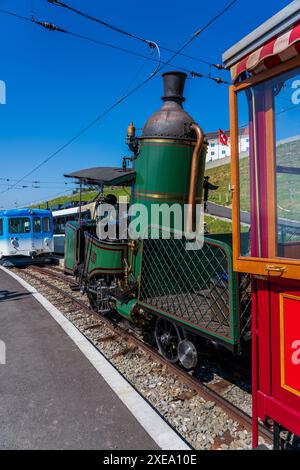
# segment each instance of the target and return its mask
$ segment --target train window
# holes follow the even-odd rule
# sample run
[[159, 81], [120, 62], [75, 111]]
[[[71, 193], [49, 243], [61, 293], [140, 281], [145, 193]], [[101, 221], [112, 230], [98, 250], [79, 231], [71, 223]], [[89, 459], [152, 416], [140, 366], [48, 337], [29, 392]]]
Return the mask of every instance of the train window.
[[276, 251], [277, 256], [296, 259], [300, 259], [300, 74], [285, 80], [281, 79], [274, 83], [275, 143], [275, 158], [276, 162], [275, 169], [276, 199], [277, 242]]
[[25, 217], [18, 217], [16, 218], [9, 218], [9, 233], [15, 234], [18, 233], [20, 234], [25, 233], [29, 233], [30, 231], [30, 219]]
[[0, 219], [0, 236], [4, 235], [3, 234], [3, 219]]
[[242, 256], [247, 256], [251, 255], [250, 236], [250, 228], [251, 224], [250, 217], [250, 158], [249, 149], [245, 150], [242, 144], [243, 140], [249, 133], [249, 95], [242, 93], [238, 95], [239, 122], [238, 137], [239, 161], [239, 171], [240, 193], [240, 202], [239, 206], [240, 210], [240, 248]]
[[[278, 77], [273, 78], [243, 90], [237, 94], [238, 122], [236, 140], [237, 157], [239, 205], [239, 257], [270, 259], [281, 259], [300, 260], [300, 69], [296, 69]], [[249, 145], [243, 145], [244, 140], [249, 138]]]
[[43, 220], [43, 231], [48, 233], [49, 232], [51, 231], [50, 226], [50, 218], [48, 217], [44, 217]]
[[36, 234], [37, 233], [41, 232], [41, 221], [40, 217], [34, 217], [33, 220], [33, 230]]

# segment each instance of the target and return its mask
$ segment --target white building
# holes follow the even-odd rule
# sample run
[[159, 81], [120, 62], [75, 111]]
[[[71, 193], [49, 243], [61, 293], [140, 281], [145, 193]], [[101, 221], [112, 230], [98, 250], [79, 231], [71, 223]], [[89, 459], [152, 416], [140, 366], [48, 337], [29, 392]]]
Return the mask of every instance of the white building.
[[[207, 157], [205, 161], [209, 162], [217, 160], [228, 157], [230, 157], [231, 153], [230, 138], [230, 131], [225, 131], [224, 133], [228, 138], [228, 145], [223, 145], [220, 141], [220, 136], [219, 131], [215, 132], [206, 133], [206, 137], [208, 141]], [[248, 128], [243, 128], [245, 129], [240, 129], [239, 148], [240, 152], [249, 152], [249, 132]]]

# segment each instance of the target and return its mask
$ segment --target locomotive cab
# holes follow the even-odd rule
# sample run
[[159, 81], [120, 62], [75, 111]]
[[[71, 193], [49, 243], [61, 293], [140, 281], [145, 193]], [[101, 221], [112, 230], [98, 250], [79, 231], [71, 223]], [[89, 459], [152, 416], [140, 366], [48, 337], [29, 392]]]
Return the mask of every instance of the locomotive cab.
[[[91, 306], [99, 313], [104, 314], [111, 310], [109, 294], [114, 291], [127, 276], [129, 268], [128, 253], [129, 243], [127, 239], [127, 231], [122, 240], [120, 237], [119, 222], [120, 218], [117, 212], [117, 197], [113, 194], [104, 194], [104, 187], [130, 186], [135, 179], [135, 171], [131, 169], [103, 167], [81, 170], [64, 176], [78, 179], [81, 184], [99, 186], [100, 190], [91, 220], [81, 220], [69, 222], [66, 226], [65, 235], [65, 250], [64, 269], [66, 273], [74, 275], [80, 279], [81, 293], [87, 293]], [[122, 203], [127, 207], [128, 203]], [[110, 211], [115, 212], [110, 215]]]

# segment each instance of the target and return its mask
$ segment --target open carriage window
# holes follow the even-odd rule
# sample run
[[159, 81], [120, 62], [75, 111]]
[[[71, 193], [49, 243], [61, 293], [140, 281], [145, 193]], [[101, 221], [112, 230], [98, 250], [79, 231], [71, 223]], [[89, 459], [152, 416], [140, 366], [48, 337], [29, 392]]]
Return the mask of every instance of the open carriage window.
[[238, 138], [239, 168], [240, 196], [239, 206], [240, 210], [240, 248], [242, 256], [250, 256], [251, 252], [250, 241], [250, 229], [251, 225], [250, 216], [250, 170], [249, 149], [250, 151], [249, 142], [249, 105], [247, 97], [244, 93], [240, 93], [238, 97], [239, 121]]
[[0, 236], [4, 235], [3, 234], [3, 219], [0, 219]]
[[276, 252], [277, 256], [295, 259], [300, 259], [300, 72], [294, 76], [285, 80], [280, 80], [274, 84], [274, 100], [275, 134], [276, 190], [276, 211], [277, 233]]
[[240, 257], [300, 259], [300, 70], [298, 69], [274, 79], [274, 78], [246, 89], [238, 93], [238, 147], [240, 230]]

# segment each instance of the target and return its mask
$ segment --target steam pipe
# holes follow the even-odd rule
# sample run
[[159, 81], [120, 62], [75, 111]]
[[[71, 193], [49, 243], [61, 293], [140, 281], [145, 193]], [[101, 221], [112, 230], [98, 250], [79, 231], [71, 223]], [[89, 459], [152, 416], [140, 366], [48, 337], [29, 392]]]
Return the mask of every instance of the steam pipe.
[[187, 232], [192, 232], [195, 220], [196, 199], [197, 191], [197, 183], [199, 171], [199, 164], [200, 154], [204, 139], [204, 135], [202, 129], [195, 123], [191, 123], [190, 129], [196, 133], [197, 139], [195, 147], [193, 152], [191, 168], [190, 179], [190, 183], [188, 199], [187, 230], [186, 228]]

